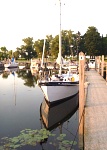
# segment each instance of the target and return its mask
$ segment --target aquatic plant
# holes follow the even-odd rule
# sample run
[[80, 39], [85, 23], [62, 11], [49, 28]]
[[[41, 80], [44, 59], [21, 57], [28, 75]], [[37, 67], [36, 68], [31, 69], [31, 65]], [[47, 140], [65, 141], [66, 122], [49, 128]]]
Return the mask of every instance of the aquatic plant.
[[[16, 137], [11, 138], [7, 137], [3, 137], [1, 142], [0, 150], [17, 150], [17, 149], [27, 145], [34, 146], [36, 146], [38, 144], [46, 143], [49, 138], [52, 137], [54, 137], [57, 136], [44, 128], [40, 130], [34, 130], [28, 129], [22, 130], [18, 136]], [[51, 139], [52, 141], [48, 140], [50, 141], [49, 144], [51, 144], [61, 150], [70, 150], [71, 145], [73, 144], [74, 145], [78, 143], [71, 141], [65, 139], [66, 135], [67, 134], [60, 134], [57, 138]]]

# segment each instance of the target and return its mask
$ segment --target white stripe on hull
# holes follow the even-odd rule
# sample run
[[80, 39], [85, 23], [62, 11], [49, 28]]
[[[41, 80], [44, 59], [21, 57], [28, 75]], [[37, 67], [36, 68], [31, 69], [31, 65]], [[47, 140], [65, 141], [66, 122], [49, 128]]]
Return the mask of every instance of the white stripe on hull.
[[75, 85], [73, 86], [41, 86], [41, 88], [44, 94], [47, 101], [52, 102], [62, 99], [70, 97], [76, 94], [77, 92], [78, 94], [79, 89], [79, 85]]
[[9, 68], [18, 67], [18, 64], [5, 64], [4, 66], [5, 68]]

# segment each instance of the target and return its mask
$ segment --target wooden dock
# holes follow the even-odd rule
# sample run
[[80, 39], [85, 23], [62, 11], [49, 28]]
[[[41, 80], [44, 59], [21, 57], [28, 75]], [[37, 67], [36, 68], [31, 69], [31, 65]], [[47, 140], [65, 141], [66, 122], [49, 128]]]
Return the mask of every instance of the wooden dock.
[[87, 80], [89, 83], [87, 90], [87, 93], [85, 105], [84, 125], [84, 150], [107, 150], [107, 83], [103, 78], [98, 72], [94, 70], [91, 70], [86, 72], [87, 78]]

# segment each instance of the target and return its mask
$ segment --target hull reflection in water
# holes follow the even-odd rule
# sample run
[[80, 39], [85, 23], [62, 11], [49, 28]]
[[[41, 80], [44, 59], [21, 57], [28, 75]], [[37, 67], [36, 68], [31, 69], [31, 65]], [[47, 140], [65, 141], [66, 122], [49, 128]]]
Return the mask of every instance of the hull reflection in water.
[[78, 94], [77, 94], [73, 97], [71, 97], [73, 98], [66, 101], [62, 101], [61, 103], [57, 103], [56, 105], [49, 105], [45, 99], [44, 100], [41, 104], [40, 109], [40, 113], [42, 121], [46, 129], [51, 130], [55, 128], [59, 125], [66, 121], [75, 113], [78, 108], [79, 101], [78, 100]]

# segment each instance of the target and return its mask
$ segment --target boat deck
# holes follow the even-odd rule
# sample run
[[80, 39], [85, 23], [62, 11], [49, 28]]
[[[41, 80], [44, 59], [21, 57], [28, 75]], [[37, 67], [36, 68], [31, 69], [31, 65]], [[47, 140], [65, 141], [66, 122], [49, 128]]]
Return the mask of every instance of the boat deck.
[[107, 150], [107, 83], [99, 73], [94, 70], [91, 70], [86, 72], [87, 75], [87, 79], [89, 83], [87, 95], [86, 100], [85, 109], [84, 126], [84, 150]]

